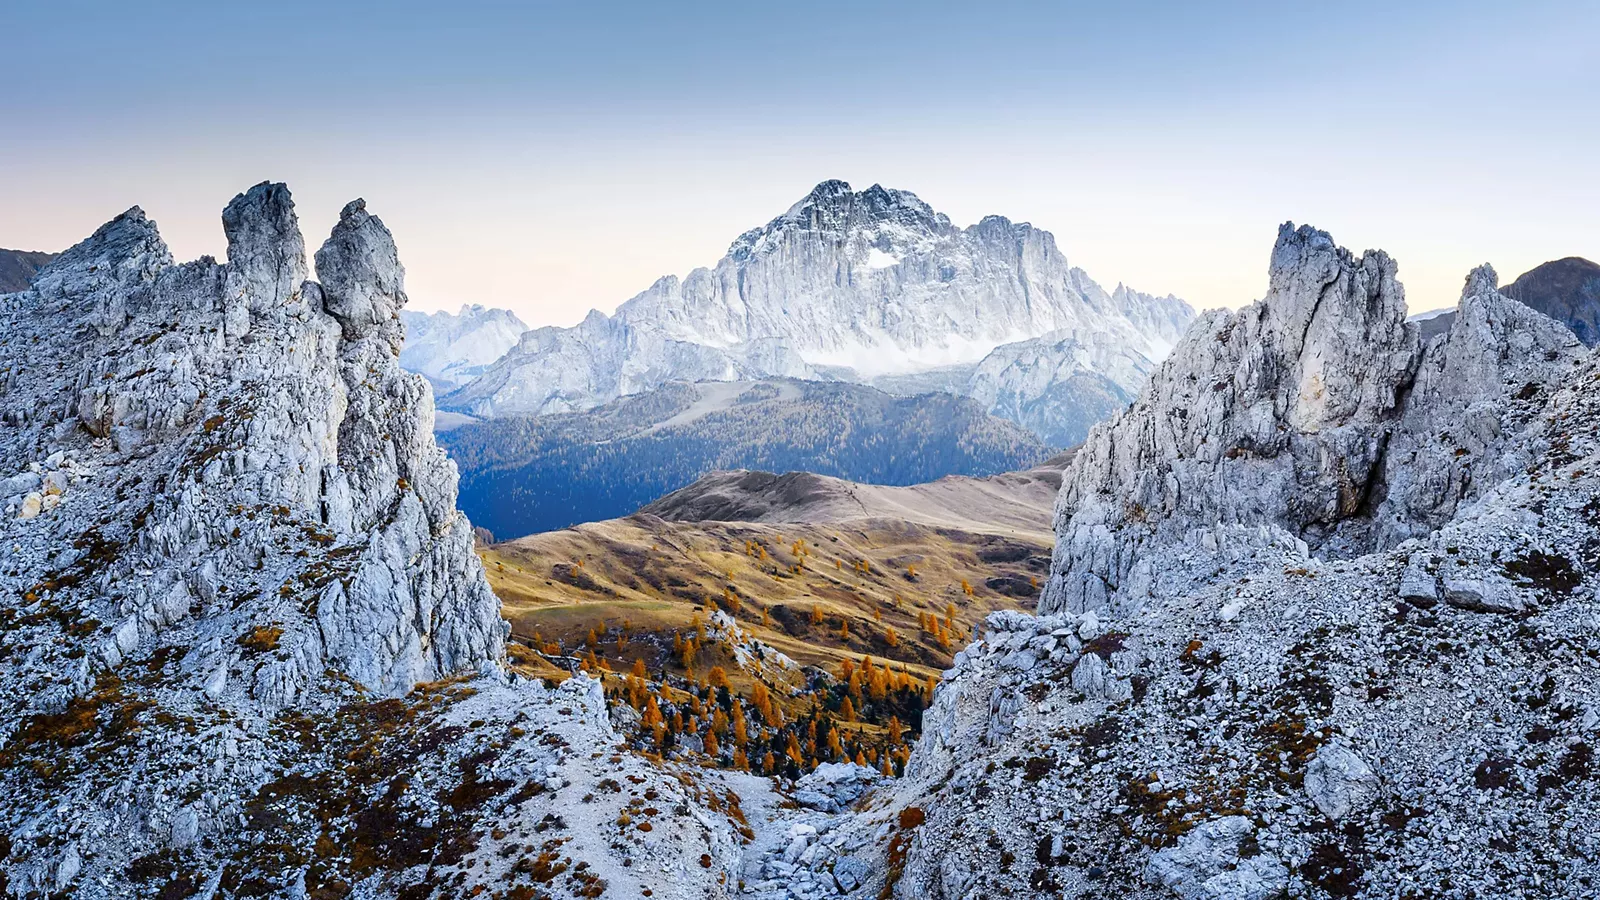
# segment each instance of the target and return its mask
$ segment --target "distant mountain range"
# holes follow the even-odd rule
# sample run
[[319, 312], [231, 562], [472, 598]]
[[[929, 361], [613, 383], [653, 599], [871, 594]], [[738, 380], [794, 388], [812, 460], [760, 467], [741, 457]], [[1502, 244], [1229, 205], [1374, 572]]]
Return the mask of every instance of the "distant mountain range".
[[457, 314], [445, 312], [425, 313], [403, 310], [401, 316], [406, 328], [406, 340], [400, 355], [400, 364], [407, 369], [425, 375], [440, 393], [460, 387], [478, 376], [516, 344], [527, 326], [511, 311], [475, 305], [463, 305]]
[[875, 186], [859, 193], [840, 180], [822, 183], [779, 217], [738, 237], [715, 267], [696, 269], [683, 279], [666, 276], [608, 316], [595, 311], [574, 328], [535, 328], [479, 377], [440, 398], [440, 407], [485, 417], [580, 411], [672, 382], [744, 381], [774, 377], [868, 383], [896, 392], [915, 392], [927, 385], [976, 398], [996, 414], [1027, 426], [1053, 444], [1074, 443], [1092, 423], [1128, 402], [1195, 315], [1176, 297], [1148, 295], [1120, 285], [1109, 292], [1067, 261], [1049, 232], [995, 215], [961, 229], [912, 193]]
[[58, 254], [30, 251], [0, 249], [0, 293], [8, 293], [22, 291], [27, 289], [34, 274], [55, 259]]
[[673, 383], [584, 412], [487, 420], [441, 432], [439, 440], [461, 468], [460, 505], [475, 521], [502, 539], [625, 515], [718, 469], [753, 468], [784, 472], [800, 470], [886, 485], [916, 484], [953, 474], [986, 475], [1026, 468], [1050, 456], [1051, 449], [1028, 430], [988, 414], [974, 400], [938, 393], [899, 398], [867, 386], [770, 379], [762, 382]]

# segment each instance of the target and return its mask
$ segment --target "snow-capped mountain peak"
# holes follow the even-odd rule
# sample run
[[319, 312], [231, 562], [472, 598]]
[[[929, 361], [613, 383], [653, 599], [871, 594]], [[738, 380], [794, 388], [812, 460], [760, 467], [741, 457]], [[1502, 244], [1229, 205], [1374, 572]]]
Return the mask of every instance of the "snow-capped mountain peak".
[[545, 330], [539, 341], [525, 342], [473, 383], [446, 398], [446, 404], [484, 414], [581, 409], [671, 380], [715, 378], [822, 377], [862, 380], [977, 364], [998, 347], [1064, 330], [1095, 336], [1155, 360], [1174, 344], [1194, 312], [1173, 297], [1159, 298], [1122, 288], [1109, 294], [1082, 271], [1071, 266], [1048, 231], [993, 215], [962, 229], [913, 193], [874, 185], [860, 192], [837, 180], [822, 182], [783, 214], [739, 236], [716, 266], [662, 278], [607, 317], [592, 315], [576, 328]]

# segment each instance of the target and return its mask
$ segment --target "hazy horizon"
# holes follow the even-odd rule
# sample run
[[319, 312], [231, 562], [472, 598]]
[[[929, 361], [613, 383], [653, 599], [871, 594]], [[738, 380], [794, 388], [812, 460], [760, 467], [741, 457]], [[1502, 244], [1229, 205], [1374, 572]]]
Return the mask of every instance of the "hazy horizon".
[[1506, 281], [1550, 258], [1600, 255], [1600, 123], [1584, 112], [1600, 94], [1595, 5], [1550, 1], [1509, 9], [1486, 3], [1346, 4], [1339, 13], [1249, 2], [1202, 10], [1171, 3], [1134, 3], [1112, 10], [1067, 6], [923, 4], [863, 9], [841, 3], [788, 11], [704, 4], [686, 10], [631, 4], [518, 8], [467, 2], [445, 14], [416, 3], [323, 6], [295, 1], [266, 14], [196, 3], [154, 3], [169, 16], [102, 3], [25, 4], [14, 14], [0, 168], [9, 190], [0, 219], [0, 247], [60, 251], [130, 205], [143, 206], [181, 258], [225, 252], [218, 213], [232, 195], [266, 178], [290, 183], [310, 248], [319, 246], [344, 202], [360, 195], [397, 235], [413, 309], [429, 311], [473, 303], [511, 308], [530, 325], [575, 323], [592, 307], [609, 312], [659, 277], [714, 264], [740, 232], [766, 223], [825, 178], [911, 190], [962, 227], [994, 213], [1052, 231], [1069, 260], [1103, 283], [1182, 297], [1198, 307], [1235, 306], [1260, 297], [1275, 229], [1286, 219], [1321, 227], [1351, 249], [1382, 248], [1397, 258], [1413, 312], [1452, 304], [1470, 267], [1489, 261]]

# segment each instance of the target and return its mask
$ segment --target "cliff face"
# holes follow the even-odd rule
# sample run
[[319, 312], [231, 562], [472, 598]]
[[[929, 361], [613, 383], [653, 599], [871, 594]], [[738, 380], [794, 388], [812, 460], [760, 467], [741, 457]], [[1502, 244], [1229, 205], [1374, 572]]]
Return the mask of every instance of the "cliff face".
[[1274, 248], [1266, 298], [1236, 313], [1211, 312], [1199, 320], [1126, 412], [1093, 430], [1065, 476], [1058, 507], [1058, 544], [1042, 611], [1083, 610], [1117, 602], [1135, 606], [1171, 577], [1180, 583], [1194, 574], [1152, 556], [1146, 547], [1186, 546], [1221, 558], [1248, 556], [1250, 548], [1278, 544], [1340, 557], [1369, 551], [1443, 524], [1461, 501], [1516, 467], [1503, 446], [1509, 429], [1533, 412], [1578, 357], [1581, 348], [1560, 325], [1495, 292], [1493, 270], [1479, 269], [1469, 278], [1455, 323], [1447, 335], [1424, 343], [1408, 321], [1394, 261], [1379, 250], [1357, 258], [1319, 231], [1285, 225]]
[[[284, 705], [330, 661], [371, 689], [388, 693], [501, 658], [502, 638], [496, 603], [471, 552], [470, 528], [455, 508], [456, 470], [431, 439], [431, 398], [424, 382], [397, 367], [402, 273], [389, 232], [357, 202], [348, 206], [318, 258], [322, 281], [311, 282], [290, 197], [282, 186], [264, 185], [236, 198], [223, 213], [230, 262], [175, 264], [153, 225], [138, 208], [128, 211], [70, 250], [8, 304], [7, 458], [22, 464], [68, 454], [96, 475], [64, 494], [67, 500], [27, 521], [14, 519], [35, 492], [21, 492], [12, 523], [33, 539], [77, 537], [105, 517], [98, 538], [117, 545], [116, 557], [99, 564], [126, 612], [112, 620], [108, 658], [129, 655], [196, 604], [215, 603], [218, 591], [274, 590], [312, 565], [283, 551], [278, 529], [294, 520], [313, 531], [323, 564], [347, 577], [285, 591], [280, 608], [251, 610], [281, 626], [294, 658], [256, 677], [264, 703]], [[226, 654], [211, 661], [207, 670], [227, 667]]]
[[[1, 541], [10, 549], [0, 572], [0, 763], [10, 795], [0, 822], [5, 874], [14, 891], [98, 896], [337, 893], [358, 882], [377, 897], [438, 878], [437, 865], [464, 866], [483, 836], [476, 818], [531, 815], [570, 782], [605, 778], [607, 768], [558, 747], [596, 749], [613, 740], [596, 684], [579, 676], [558, 692], [505, 674], [505, 626], [472, 547], [472, 527], [456, 507], [457, 470], [432, 440], [433, 399], [424, 378], [400, 370], [404, 276], [390, 232], [358, 200], [348, 205], [317, 255], [313, 282], [288, 190], [265, 183], [235, 198], [222, 213], [229, 260], [175, 264], [151, 220], [135, 207], [42, 270], [29, 291], [0, 298]], [[597, 834], [579, 842], [603, 868], [612, 854]], [[359, 818], [376, 803], [388, 825]], [[716, 837], [690, 839], [697, 855]]]
[[1175, 339], [1191, 314], [1181, 302], [1125, 291], [1114, 298], [1067, 262], [1049, 232], [993, 215], [964, 230], [910, 192], [874, 186], [858, 193], [841, 181], [823, 182], [782, 216], [739, 237], [715, 268], [696, 270], [684, 279], [665, 278], [618, 309], [618, 317], [634, 325], [651, 325], [672, 338], [712, 346], [732, 346], [760, 338], [779, 338], [811, 364], [845, 366], [869, 375], [975, 360], [998, 344], [1070, 327], [1117, 332], [1136, 351], [1155, 356]]

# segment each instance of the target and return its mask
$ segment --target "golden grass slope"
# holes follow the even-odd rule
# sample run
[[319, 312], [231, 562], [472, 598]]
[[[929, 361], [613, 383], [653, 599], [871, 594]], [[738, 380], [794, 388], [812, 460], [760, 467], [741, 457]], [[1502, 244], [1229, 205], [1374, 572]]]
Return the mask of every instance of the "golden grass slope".
[[561, 649], [552, 659], [586, 652], [590, 634], [632, 634], [619, 649], [613, 639], [594, 649], [619, 673], [641, 658], [651, 668], [683, 673], [682, 661], [671, 658], [670, 636], [706, 619], [712, 607], [731, 613], [752, 636], [803, 664], [835, 669], [841, 661], [867, 655], [903, 663], [919, 676], [938, 675], [986, 614], [1000, 608], [1031, 608], [1048, 564], [1049, 543], [1033, 534], [995, 535], [882, 518], [826, 523], [670, 522], [650, 515], [583, 525], [482, 548], [480, 552], [516, 642], [546, 650]]

